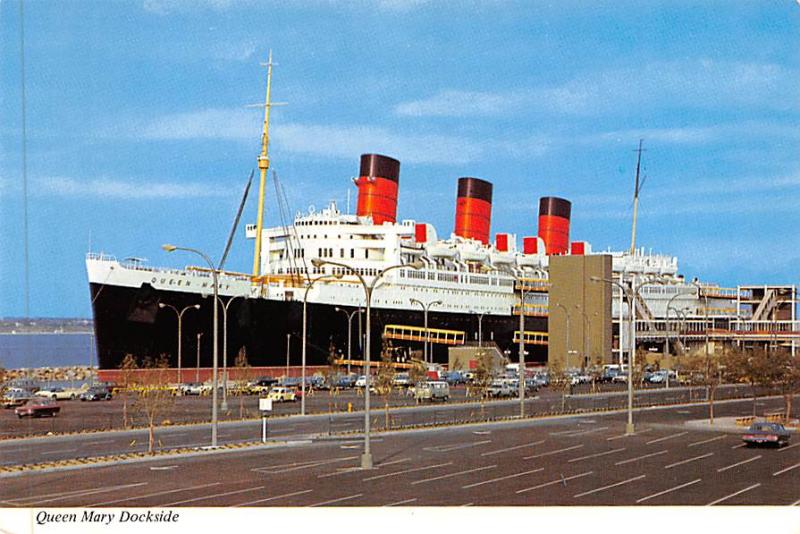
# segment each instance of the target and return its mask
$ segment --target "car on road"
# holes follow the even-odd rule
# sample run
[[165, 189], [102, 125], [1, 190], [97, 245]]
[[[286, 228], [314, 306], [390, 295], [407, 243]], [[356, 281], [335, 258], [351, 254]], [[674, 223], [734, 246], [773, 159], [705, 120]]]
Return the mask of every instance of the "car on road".
[[247, 389], [250, 394], [257, 394], [268, 393], [273, 386], [278, 383], [278, 380], [274, 378], [268, 376], [264, 376], [257, 379], [249, 384]]
[[297, 400], [297, 392], [294, 388], [282, 386], [275, 386], [268, 392], [267, 398], [271, 399], [276, 402], [293, 402]]
[[54, 399], [50, 398], [38, 398], [34, 399], [31, 399], [21, 406], [15, 407], [15, 414], [20, 418], [26, 417], [38, 418], [44, 416], [54, 416], [60, 412], [60, 407]]
[[426, 382], [420, 382], [415, 385], [414, 390], [414, 396], [417, 401], [422, 401], [427, 400], [434, 401], [438, 400], [447, 401], [449, 398], [449, 385], [444, 381], [430, 381]]
[[35, 396], [48, 398], [56, 400], [70, 400], [75, 399], [85, 390], [76, 388], [52, 387], [41, 389], [34, 394]]
[[790, 434], [781, 423], [756, 422], [751, 425], [747, 431], [741, 438], [747, 446], [759, 445], [763, 444], [768, 445], [774, 444], [780, 447], [789, 443]]
[[5, 392], [1, 401], [3, 408], [11, 408], [23, 405], [34, 396], [32, 393], [16, 388], [12, 388]]
[[[355, 387], [358, 388], [362, 388], [366, 387], [367, 383], [367, 377], [364, 375], [360, 375], [362, 376], [359, 376], [355, 383]], [[373, 385], [374, 381], [374, 380], [371, 376], [369, 381], [370, 385]]]
[[393, 387], [409, 387], [411, 384], [411, 380], [408, 373], [398, 373], [393, 377], [392, 382]]
[[206, 389], [206, 385], [202, 383], [196, 382], [181, 384], [180, 389], [180, 393], [183, 395], [202, 395], [207, 393], [210, 389], [209, 387], [207, 392]]
[[95, 401], [104, 400], [108, 401], [112, 399], [112, 394], [110, 390], [104, 387], [91, 387], [82, 393], [79, 397], [81, 401]]
[[514, 395], [514, 390], [508, 382], [504, 381], [493, 381], [486, 390], [487, 396], [495, 398], [506, 397], [510, 397]]

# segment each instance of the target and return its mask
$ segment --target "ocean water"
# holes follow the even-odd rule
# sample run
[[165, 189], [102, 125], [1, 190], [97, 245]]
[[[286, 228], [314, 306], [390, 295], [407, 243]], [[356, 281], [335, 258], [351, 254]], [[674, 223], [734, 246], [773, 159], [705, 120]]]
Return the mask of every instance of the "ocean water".
[[96, 352], [93, 335], [86, 333], [75, 333], [71, 334], [0, 334], [0, 366], [9, 369], [48, 367], [79, 366], [97, 365]]

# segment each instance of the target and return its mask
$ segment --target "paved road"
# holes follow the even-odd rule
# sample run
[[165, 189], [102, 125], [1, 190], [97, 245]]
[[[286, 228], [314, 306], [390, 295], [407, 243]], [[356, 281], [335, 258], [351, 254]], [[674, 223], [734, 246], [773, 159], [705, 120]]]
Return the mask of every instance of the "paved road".
[[[0, 466], [40, 463], [49, 461], [147, 451], [148, 432], [142, 429], [85, 434], [48, 436], [0, 441]], [[388, 418], [385, 411], [378, 404], [371, 418], [373, 429], [442, 424], [457, 424], [461, 422], [493, 419], [518, 415], [519, 407], [517, 400], [499, 400], [486, 403], [462, 403], [409, 406], [390, 410]], [[308, 415], [304, 417], [294, 416], [271, 418], [269, 422], [269, 439], [283, 441], [361, 431], [363, 427], [363, 412]], [[156, 450], [188, 447], [200, 447], [210, 445], [210, 424], [158, 428], [156, 432]], [[219, 428], [218, 444], [258, 441], [261, 436], [261, 420], [223, 422]], [[577, 396], [568, 400], [567, 408], [578, 406], [588, 409], [625, 406], [624, 397], [616, 393]], [[528, 415], [561, 410], [562, 402], [561, 396], [551, 392], [527, 401], [526, 411]], [[697, 399], [699, 391], [677, 390], [658, 394], [640, 395], [639, 400], [646, 406], [650, 396], [655, 400], [674, 399], [683, 395], [683, 401], [691, 394]], [[25, 424], [48, 424], [46, 419], [26, 420]], [[89, 409], [97, 404], [78, 403], [75, 408]]]
[[[637, 415], [637, 435], [624, 437], [625, 414], [609, 414], [534, 421], [500, 423], [389, 433], [374, 438], [375, 470], [358, 470], [361, 439], [318, 440], [304, 445], [267, 448], [65, 471], [33, 474], [4, 479], [0, 489], [0, 503], [4, 506], [347, 506], [570, 505], [691, 505], [796, 504], [800, 501], [800, 442], [781, 449], [753, 449], [742, 447], [737, 434], [699, 430], [682, 425], [685, 420], [704, 416], [705, 406], [641, 411]], [[749, 414], [749, 401], [719, 405], [719, 415]], [[771, 410], [780, 407], [780, 399], [764, 400], [763, 409]]]

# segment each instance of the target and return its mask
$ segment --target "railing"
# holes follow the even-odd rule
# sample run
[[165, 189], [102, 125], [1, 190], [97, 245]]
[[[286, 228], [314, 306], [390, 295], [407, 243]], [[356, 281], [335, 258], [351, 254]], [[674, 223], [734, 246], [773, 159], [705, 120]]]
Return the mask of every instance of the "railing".
[[435, 329], [431, 328], [427, 329], [420, 327], [405, 325], [386, 325], [384, 329], [383, 338], [388, 339], [425, 342], [426, 340], [431, 343], [450, 345], [463, 345], [465, 341], [465, 332], [453, 330]]
[[548, 292], [549, 290], [550, 284], [548, 279], [532, 279], [522, 278], [517, 281], [515, 287], [517, 290], [528, 291], [535, 291]]
[[[524, 344], [529, 345], [547, 345], [549, 341], [548, 340], [548, 332], [524, 331]], [[515, 331], [513, 341], [515, 343], [519, 343], [520, 338], [519, 331]]]

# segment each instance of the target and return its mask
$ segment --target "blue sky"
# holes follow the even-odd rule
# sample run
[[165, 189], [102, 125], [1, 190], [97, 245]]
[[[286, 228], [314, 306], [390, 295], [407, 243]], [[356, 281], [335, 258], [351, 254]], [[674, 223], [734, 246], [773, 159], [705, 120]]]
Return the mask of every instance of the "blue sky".
[[[638, 244], [679, 258], [682, 273], [721, 284], [798, 283], [800, 208], [800, 5], [795, 1], [484, 1], [366, 0], [336, 1], [133, 0], [129, 1], [28, 1], [25, 5], [25, 40], [31, 297], [32, 316], [89, 316], [90, 310], [83, 255], [90, 249], [116, 255], [145, 257], [156, 265], [181, 266], [189, 259], [167, 255], [158, 248], [163, 241], [196, 247], [220, 257], [247, 176], [259, 151], [261, 112], [246, 105], [263, 101], [265, 72], [259, 64], [272, 48], [275, 62], [273, 97], [289, 105], [273, 110], [271, 160], [286, 190], [292, 213], [336, 199], [342, 209], [362, 152], [381, 152], [401, 159], [399, 216], [432, 222], [441, 236], [452, 232], [457, 177], [477, 176], [494, 182], [493, 230], [534, 236], [539, 196], [558, 195], [573, 201], [572, 238], [591, 241], [594, 250], [629, 247], [635, 148], [643, 137], [646, 180], [641, 199]], [[0, 317], [24, 314], [19, 3], [0, 1], [0, 281]], [[252, 266], [252, 245], [241, 230], [227, 267], [247, 272]], [[266, 204], [268, 224], [280, 223], [271, 181]], [[255, 196], [250, 196], [243, 223], [255, 221]]]

